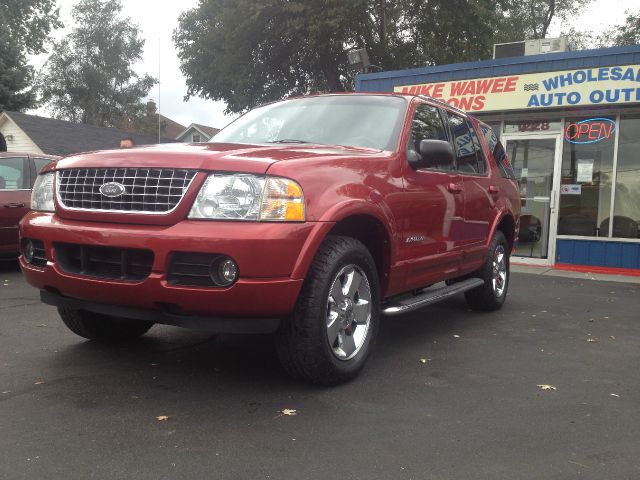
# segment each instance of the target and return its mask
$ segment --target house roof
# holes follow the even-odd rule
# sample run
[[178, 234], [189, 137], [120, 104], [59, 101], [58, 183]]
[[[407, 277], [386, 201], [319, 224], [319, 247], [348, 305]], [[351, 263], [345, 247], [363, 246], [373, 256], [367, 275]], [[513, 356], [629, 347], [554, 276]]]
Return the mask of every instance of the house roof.
[[204, 133], [210, 136], [211, 137], [218, 133], [221, 130], [216, 128], [200, 124], [194, 123], [195, 124], [191, 124], [196, 127]]
[[[138, 145], [158, 143], [158, 135], [133, 133], [112, 128], [98, 127], [86, 124], [81, 124], [16, 112], [5, 111], [4, 113], [19, 126], [44, 153], [54, 155], [65, 155], [87, 151], [118, 148], [120, 140], [124, 137], [131, 137]], [[162, 142], [173, 142], [173, 139], [163, 138]]]
[[195, 130], [199, 131], [201, 134], [206, 136], [208, 140], [220, 131], [220, 129], [199, 124], [193, 123], [178, 135], [176, 136], [176, 140], [183, 141], [184, 138], [190, 131]]
[[161, 114], [160, 115], [160, 121], [164, 123], [165, 127], [164, 132], [163, 131], [165, 137], [174, 139], [178, 137], [186, 128], [186, 127], [171, 119]]

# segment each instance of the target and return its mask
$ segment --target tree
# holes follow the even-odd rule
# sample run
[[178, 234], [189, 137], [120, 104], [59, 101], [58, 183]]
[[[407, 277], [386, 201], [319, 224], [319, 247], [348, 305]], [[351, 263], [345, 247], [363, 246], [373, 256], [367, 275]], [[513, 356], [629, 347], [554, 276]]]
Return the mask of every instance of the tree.
[[115, 125], [118, 129], [131, 132], [154, 134], [157, 135], [160, 127], [160, 134], [164, 136], [167, 126], [167, 122], [159, 114], [155, 101], [150, 100], [146, 102], [144, 112], [134, 117], [123, 119], [122, 123]]
[[344, 79], [346, 60], [343, 44], [347, 42], [348, 11], [355, 1], [327, 0], [323, 2], [264, 0], [208, 0], [200, 3], [199, 7], [182, 14], [179, 20], [180, 27], [174, 32], [174, 40], [180, 51], [181, 67], [187, 78], [188, 96], [197, 94], [207, 99], [226, 100], [229, 112], [239, 112], [250, 106], [288, 95], [321, 90], [341, 91], [345, 89]]
[[157, 81], [149, 75], [138, 76], [132, 66], [142, 58], [144, 40], [140, 38], [138, 27], [131, 23], [131, 18], [120, 18], [122, 8], [120, 0], [81, 0], [72, 10], [75, 27], [67, 37], [54, 45], [53, 52], [45, 66], [45, 72], [40, 81], [40, 89], [43, 100], [52, 111], [56, 118], [106, 127], [118, 126], [144, 114], [147, 106], [142, 100]]
[[33, 78], [33, 68], [27, 65], [25, 56], [9, 35], [7, 31], [0, 30], [0, 111], [5, 110], [21, 111], [32, 107], [35, 103], [36, 97], [34, 92], [30, 88]]
[[552, 20], [565, 15], [576, 5], [588, 3], [592, 0], [329, 0], [309, 2], [305, 0], [202, 0], [197, 7], [182, 14], [173, 38], [178, 50], [182, 70], [187, 80], [188, 94], [227, 102], [227, 112], [240, 112], [259, 104], [288, 96], [319, 91], [340, 91], [352, 88], [353, 71], [347, 64], [347, 51], [355, 47], [366, 47], [374, 69], [389, 70], [490, 58], [493, 43], [522, 40], [545, 35]]
[[583, 10], [592, 0], [503, 0], [504, 20], [502, 27], [507, 35], [516, 39], [512, 41], [528, 39], [541, 39], [546, 38], [550, 25], [554, 19], [566, 20], [571, 15]]
[[616, 26], [604, 32], [598, 39], [601, 46], [615, 46], [636, 45], [640, 43], [640, 10], [635, 13], [628, 9], [625, 13], [626, 17], [624, 23]]
[[58, 19], [58, 11], [55, 7], [55, 0], [4, 0], [0, 5], [0, 110], [25, 110], [36, 105], [36, 95], [32, 88], [34, 76], [33, 68], [27, 63], [26, 54], [37, 54], [43, 52], [50, 32], [61, 25]]

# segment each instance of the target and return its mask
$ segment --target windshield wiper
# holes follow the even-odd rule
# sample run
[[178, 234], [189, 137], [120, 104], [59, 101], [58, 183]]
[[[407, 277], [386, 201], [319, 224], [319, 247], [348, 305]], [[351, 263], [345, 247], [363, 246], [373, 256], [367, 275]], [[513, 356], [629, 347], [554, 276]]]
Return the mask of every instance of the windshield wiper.
[[278, 140], [270, 141], [265, 143], [272, 143], [291, 144], [305, 144], [312, 143], [307, 141], [295, 139], [280, 139]]

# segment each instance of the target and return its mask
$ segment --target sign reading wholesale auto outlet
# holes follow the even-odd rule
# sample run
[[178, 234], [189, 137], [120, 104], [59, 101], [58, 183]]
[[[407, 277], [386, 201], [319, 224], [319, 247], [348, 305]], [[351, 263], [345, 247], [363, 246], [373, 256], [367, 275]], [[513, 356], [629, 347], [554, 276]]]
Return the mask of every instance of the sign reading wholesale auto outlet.
[[394, 88], [395, 92], [427, 95], [444, 101], [463, 110], [475, 112], [488, 111], [521, 110], [557, 107], [635, 103], [640, 103], [640, 65], [605, 67], [496, 77], [435, 83], [400, 86]]

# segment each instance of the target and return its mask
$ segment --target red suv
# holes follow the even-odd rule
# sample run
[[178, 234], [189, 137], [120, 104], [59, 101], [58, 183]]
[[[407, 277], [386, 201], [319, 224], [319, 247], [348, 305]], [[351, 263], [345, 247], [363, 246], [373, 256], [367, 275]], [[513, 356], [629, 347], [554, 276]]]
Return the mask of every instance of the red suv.
[[382, 313], [392, 315], [407, 312], [463, 291], [472, 309], [489, 310], [499, 309], [507, 297], [509, 261], [519, 223], [520, 203], [513, 173], [499, 141], [489, 127], [447, 105], [426, 97], [390, 94], [340, 94], [291, 99], [255, 108], [228, 126], [206, 144], [149, 146], [125, 150], [96, 152], [67, 157], [38, 176], [30, 212], [21, 223], [21, 265], [28, 282], [40, 289], [43, 302], [56, 305], [64, 323], [74, 332], [91, 340], [116, 341], [141, 336], [155, 323], [207, 329], [222, 333], [275, 333], [280, 359], [290, 375], [321, 384], [336, 384], [354, 377], [362, 368], [372, 348]]
[[32, 187], [40, 170], [46, 165], [59, 158], [47, 155], [9, 152], [0, 152], [0, 257], [9, 256], [16, 257], [19, 250], [18, 233], [18, 224], [22, 217], [28, 212], [29, 208]]

